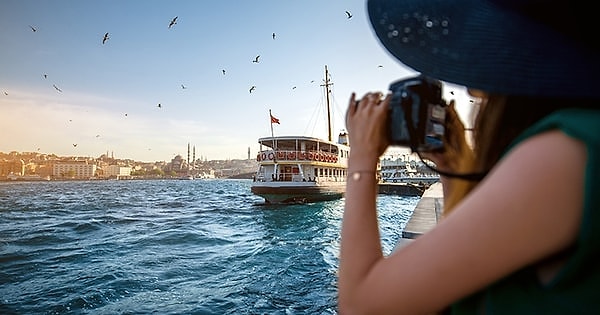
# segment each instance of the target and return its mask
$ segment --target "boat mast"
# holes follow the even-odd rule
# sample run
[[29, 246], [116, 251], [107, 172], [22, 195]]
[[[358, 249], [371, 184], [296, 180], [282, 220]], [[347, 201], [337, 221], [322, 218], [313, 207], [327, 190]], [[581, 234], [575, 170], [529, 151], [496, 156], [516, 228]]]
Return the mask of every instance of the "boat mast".
[[328, 128], [328, 139], [331, 143], [332, 139], [332, 130], [330, 112], [330, 101], [329, 97], [331, 90], [330, 92], [329, 86], [334, 84], [329, 81], [328, 69], [326, 64], [325, 67], [325, 83], [320, 86], [324, 86], [326, 95], [327, 114]]

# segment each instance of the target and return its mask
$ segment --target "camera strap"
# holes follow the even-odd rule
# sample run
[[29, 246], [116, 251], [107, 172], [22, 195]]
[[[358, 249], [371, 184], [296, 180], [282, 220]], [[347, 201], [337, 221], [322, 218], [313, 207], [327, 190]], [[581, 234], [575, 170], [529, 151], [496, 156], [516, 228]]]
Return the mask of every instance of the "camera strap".
[[488, 172], [470, 173], [459, 174], [442, 171], [441, 171], [425, 162], [422, 157], [420, 152], [416, 150], [416, 152], [419, 157], [419, 158], [424, 165], [431, 170], [443, 176], [453, 178], [465, 180], [470, 181], [480, 181], [487, 176]]

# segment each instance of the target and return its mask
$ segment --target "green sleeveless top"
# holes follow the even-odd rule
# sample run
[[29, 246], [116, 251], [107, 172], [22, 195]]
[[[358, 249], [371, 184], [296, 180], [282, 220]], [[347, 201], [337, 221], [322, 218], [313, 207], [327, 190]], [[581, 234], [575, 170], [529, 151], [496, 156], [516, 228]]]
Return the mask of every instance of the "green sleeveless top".
[[451, 314], [600, 314], [600, 110], [566, 109], [551, 114], [527, 130], [514, 141], [511, 147], [532, 136], [551, 129], [559, 129], [569, 136], [582, 141], [587, 146], [587, 161], [585, 169], [585, 183], [583, 216], [576, 242], [567, 252], [567, 261], [551, 282], [543, 285], [538, 281], [535, 268], [527, 267], [493, 284], [480, 292], [455, 303], [451, 308]]

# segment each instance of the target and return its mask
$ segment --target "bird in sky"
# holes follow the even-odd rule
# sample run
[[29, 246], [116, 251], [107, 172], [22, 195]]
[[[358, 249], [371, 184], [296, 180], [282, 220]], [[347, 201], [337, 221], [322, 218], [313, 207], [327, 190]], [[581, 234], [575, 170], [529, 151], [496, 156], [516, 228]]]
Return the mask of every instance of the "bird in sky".
[[5, 95], [9, 95], [8, 94], [5, 90], [4, 93]]
[[383, 68], [383, 66], [382, 65], [378, 65], [378, 68]]
[[168, 26], [169, 29], [173, 27], [173, 26], [178, 23], [176, 21], [178, 17], [176, 15], [170, 22]]
[[158, 108], [162, 108], [162, 106], [160, 102], [157, 106]]
[[222, 71], [223, 76], [224, 74], [225, 76], [226, 71], [224, 68]]
[[182, 89], [187, 89], [187, 87], [185, 85], [181, 84]]
[[256, 88], [256, 86], [252, 86], [249, 90], [249, 93], [253, 93], [251, 92], [254, 91]]
[[102, 44], [106, 44], [105, 43], [109, 38], [109, 33], [107, 33], [109, 32], [105, 33], [102, 41]]
[[32, 32], [36, 32], [38, 30], [36, 28], [31, 25], [29, 25], [29, 26], [32, 31]]
[[53, 85], [53, 86], [55, 89], [56, 90], [59, 92], [61, 92], [63, 91], [54, 84]]
[[276, 35], [275, 33], [272, 33], [272, 38], [275, 39]]
[[73, 147], [77, 147], [77, 144], [73, 144]]
[[353, 15], [348, 11], [345, 11], [346, 14], [348, 19], [352, 18]]
[[47, 78], [47, 74], [43, 74], [43, 76], [46, 80]]
[[257, 55], [253, 61], [253, 63], [259, 63], [259, 61], [260, 55]]
[[294, 86], [293, 85], [292, 89], [296, 89], [298, 87]]

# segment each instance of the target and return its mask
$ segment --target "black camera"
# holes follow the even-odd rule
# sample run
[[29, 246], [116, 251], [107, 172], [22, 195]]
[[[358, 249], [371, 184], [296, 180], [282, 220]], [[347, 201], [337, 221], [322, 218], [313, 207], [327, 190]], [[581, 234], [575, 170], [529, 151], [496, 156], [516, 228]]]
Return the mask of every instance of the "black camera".
[[392, 95], [389, 106], [390, 110], [388, 126], [390, 145], [409, 147], [414, 152], [424, 152], [441, 151], [444, 147], [445, 118], [447, 105], [442, 96], [442, 82], [419, 74], [420, 76], [399, 80], [390, 84], [389, 89]]

